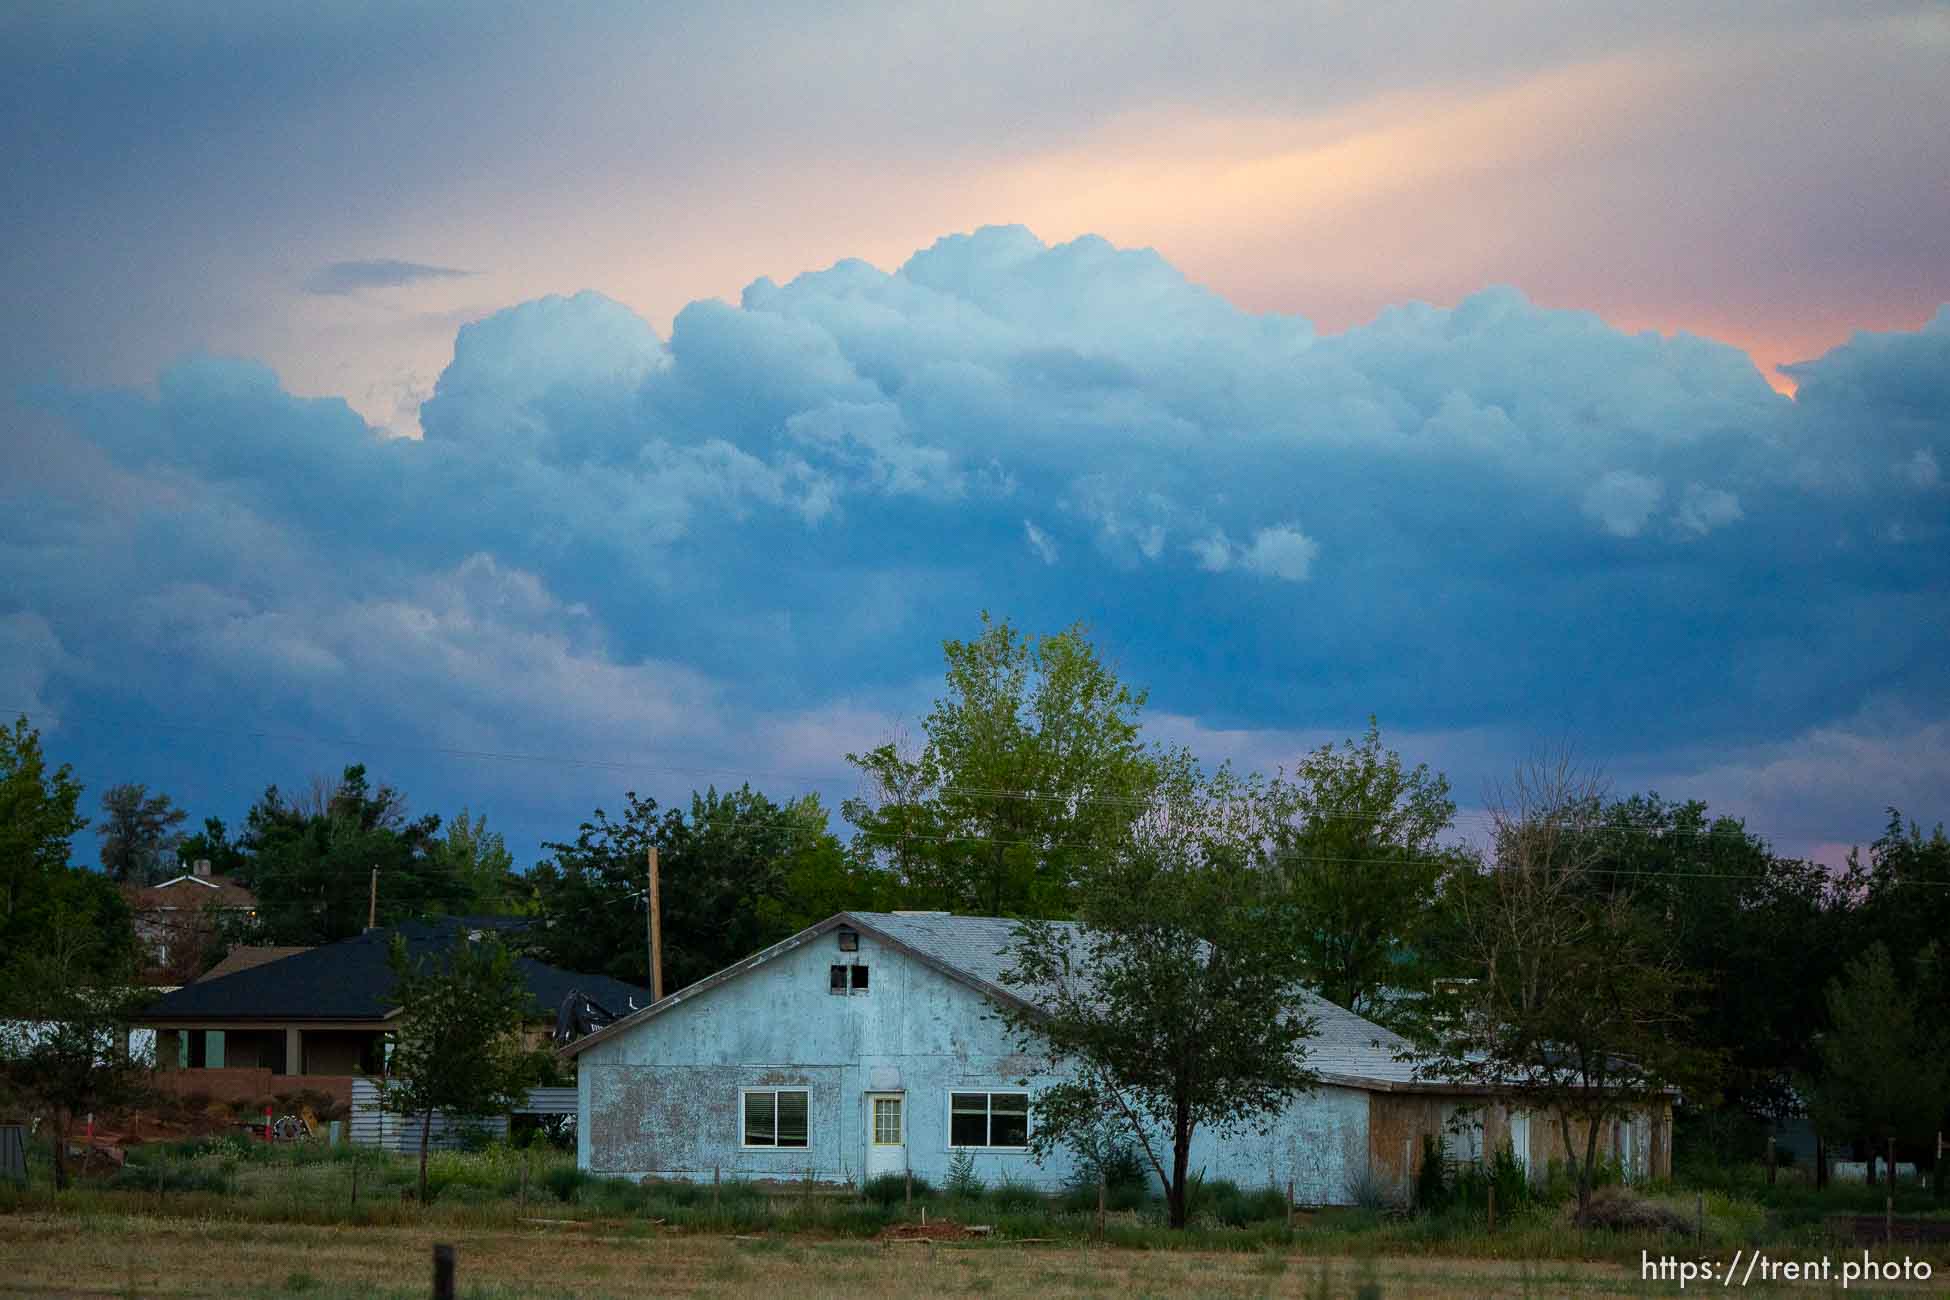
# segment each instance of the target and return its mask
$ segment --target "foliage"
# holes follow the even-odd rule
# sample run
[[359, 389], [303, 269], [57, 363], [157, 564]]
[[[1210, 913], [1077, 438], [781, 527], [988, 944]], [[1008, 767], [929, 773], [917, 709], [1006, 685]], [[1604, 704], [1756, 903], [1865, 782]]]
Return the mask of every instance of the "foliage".
[[389, 960], [396, 980], [389, 999], [401, 1009], [401, 1025], [384, 1086], [384, 1105], [388, 1111], [421, 1118], [421, 1197], [425, 1197], [428, 1136], [435, 1109], [456, 1117], [483, 1117], [511, 1110], [541, 1074], [541, 1063], [521, 1045], [521, 1027], [535, 1009], [513, 952], [489, 934], [476, 941], [459, 936], [443, 958], [411, 959], [403, 939], [395, 935]]
[[[887, 1206], [904, 1203], [908, 1197], [910, 1185], [908, 1175], [901, 1173], [886, 1173], [867, 1179], [862, 1186], [862, 1193], [865, 1199], [878, 1205]], [[911, 1183], [912, 1195], [918, 1199], [930, 1196], [933, 1189], [925, 1178], [914, 1176]]]
[[793, 881], [817, 880], [839, 851], [816, 795], [779, 805], [748, 786], [722, 794], [713, 789], [693, 795], [689, 809], [660, 810], [656, 801], [628, 792], [623, 817], [613, 820], [600, 808], [581, 827], [574, 843], [547, 843], [553, 859], [538, 864], [527, 876], [543, 924], [534, 931], [537, 953], [558, 966], [649, 984], [644, 902], [649, 847], [658, 847], [665, 991], [680, 989], [794, 932], [801, 908], [789, 893]]
[[959, 1198], [972, 1199], [979, 1198], [985, 1189], [984, 1180], [977, 1174], [973, 1153], [966, 1149], [956, 1150], [950, 1160], [944, 1179], [944, 1190], [948, 1195]]
[[998, 623], [983, 613], [981, 634], [971, 641], [944, 641], [947, 689], [923, 722], [924, 744], [910, 757], [894, 741], [848, 758], [870, 781], [876, 797], [848, 800], [842, 810], [859, 831], [855, 853], [889, 873], [915, 906], [937, 907], [975, 915], [1055, 917], [1070, 914], [1079, 876], [1120, 842], [1158, 781], [1158, 764], [1140, 740], [1138, 719], [1146, 693], [1125, 687], [1100, 659], [1081, 624], [1044, 637], [1024, 636], [1005, 619]]
[[150, 794], [144, 784], [119, 784], [105, 791], [101, 800], [103, 814], [98, 830], [102, 871], [115, 881], [139, 884], [153, 884], [174, 874], [175, 852], [183, 836], [176, 829], [187, 817], [187, 811], [175, 806], [169, 794]]
[[1398, 752], [1384, 750], [1373, 718], [1361, 741], [1349, 740], [1339, 749], [1327, 744], [1303, 758], [1291, 779], [1276, 780], [1267, 792], [1274, 809], [1274, 864], [1284, 888], [1281, 914], [1304, 961], [1306, 978], [1328, 1000], [1370, 1018], [1389, 1022], [1417, 1004], [1387, 999], [1389, 988], [1426, 986], [1429, 974], [1423, 934], [1435, 908], [1438, 885], [1456, 857], [1438, 843], [1456, 812], [1446, 779], [1422, 765], [1407, 770]]
[[[1451, 983], [1434, 999], [1434, 1031], [1415, 1054], [1423, 1077], [1508, 1088], [1534, 1112], [1556, 1116], [1565, 1149], [1576, 1165], [1580, 1211], [1588, 1207], [1598, 1160], [1599, 1133], [1613, 1119], [1625, 1119], [1667, 1088], [1680, 1084], [1710, 1090], [1715, 1058], [1689, 1044], [1691, 1001], [1700, 988], [1699, 978], [1678, 964], [1668, 929], [1606, 878], [1603, 838], [1594, 832], [1604, 807], [1600, 782], [1564, 755], [1525, 765], [1492, 808], [1496, 860], [1488, 867], [1452, 882], [1471, 978]], [[1572, 1136], [1573, 1122], [1586, 1128], [1581, 1159]]]
[[1415, 1183], [1414, 1203], [1416, 1208], [1425, 1212], [1439, 1211], [1449, 1204], [1451, 1189], [1445, 1167], [1445, 1145], [1439, 1134], [1423, 1134], [1421, 1160]]
[[488, 829], [485, 813], [470, 818], [469, 810], [463, 806], [457, 817], [446, 823], [445, 834], [430, 841], [427, 851], [430, 866], [441, 876], [451, 880], [457, 899], [457, 910], [470, 915], [491, 915], [517, 911], [516, 903], [524, 892], [522, 880], [513, 872], [513, 858], [501, 834]]
[[[1710, 817], [1704, 803], [1665, 801], [1654, 792], [1610, 803], [1590, 830], [1600, 857], [1592, 882], [1624, 895], [1667, 936], [1674, 959], [1712, 996], [1698, 999], [1691, 1016], [1695, 1038], [1724, 1052], [1721, 1088], [1730, 1107], [1768, 1120], [1795, 1113], [1798, 1101], [1790, 1080], [1813, 1067], [1811, 1026], [1823, 1019], [1822, 991], [1844, 958], [1845, 895], [1822, 864], [1776, 856], [1735, 817]], [[1782, 952], [1795, 952], [1797, 978], [1779, 979]]]
[[1166, 1191], [1172, 1227], [1185, 1226], [1191, 1136], [1203, 1126], [1225, 1133], [1264, 1128], [1314, 1077], [1304, 1064], [1304, 1046], [1314, 1024], [1292, 1008], [1301, 960], [1278, 926], [1266, 924], [1271, 892], [1264, 866], [1265, 808], [1262, 788], [1235, 780], [1227, 769], [1206, 780], [1185, 762], [1176, 768], [1171, 786], [1116, 853], [1085, 876], [1080, 927], [1028, 920], [1017, 927], [1003, 980], [1023, 998], [998, 1012], [1023, 1049], [1070, 1067], [1071, 1073], [1037, 1093], [1030, 1146], [1040, 1156], [1110, 1122], [1143, 1150]]
[[461, 882], [435, 862], [430, 851], [441, 821], [437, 815], [409, 818], [404, 796], [391, 786], [372, 787], [362, 764], [345, 767], [337, 783], [316, 781], [303, 797], [289, 798], [272, 785], [248, 812], [244, 841], [250, 857], [236, 871], [242, 882], [257, 894], [261, 942], [311, 945], [332, 942], [359, 933], [366, 926], [372, 869], [379, 870], [377, 920], [382, 926], [430, 912], [453, 912], [468, 900]]
[[129, 987], [126, 949], [117, 955], [85, 916], [58, 912], [37, 942], [12, 951], [0, 976], [0, 1106], [32, 1115], [45, 1125], [54, 1142], [54, 1170], [58, 1187], [68, 1186], [67, 1150], [70, 1136], [83, 1115], [123, 1109], [142, 1103], [149, 1095], [150, 1065], [123, 1051], [126, 1020], [147, 994]]
[[[1950, 1041], [1931, 1025], [1917, 989], [1899, 977], [1888, 949], [1878, 942], [1846, 967], [1843, 976], [1827, 988], [1829, 1029], [1818, 1045], [1820, 1073], [1812, 1082], [1811, 1114], [1819, 1130], [1831, 1139], [1867, 1137], [1878, 1151], [1886, 1140], [1925, 1141], [1938, 1130], [1950, 1100]], [[1934, 965], [1939, 949], [1928, 944], [1918, 966], [1927, 973]]]
[[61, 921], [93, 932], [101, 942], [89, 945], [86, 969], [99, 973], [123, 969], [133, 951], [133, 933], [126, 903], [106, 877], [70, 866], [72, 836], [88, 823], [76, 813], [82, 788], [66, 763], [51, 769], [38, 734], [22, 716], [10, 727], [0, 726], [0, 957], [40, 946]]

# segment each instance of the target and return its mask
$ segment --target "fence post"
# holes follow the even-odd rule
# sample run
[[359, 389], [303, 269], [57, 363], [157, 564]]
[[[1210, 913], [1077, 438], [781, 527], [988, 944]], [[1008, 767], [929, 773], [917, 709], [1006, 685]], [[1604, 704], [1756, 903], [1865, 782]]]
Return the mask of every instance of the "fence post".
[[813, 1171], [812, 1166], [806, 1167], [802, 1200], [802, 1209], [806, 1212], [810, 1213], [813, 1181]]
[[351, 1183], [350, 1202], [351, 1206], [356, 1207], [358, 1200], [358, 1187], [359, 1157], [356, 1150], [350, 1163], [351, 1173]]
[[526, 1193], [529, 1171], [528, 1159], [525, 1154], [521, 1168], [518, 1195], [518, 1205], [524, 1207], [526, 1203]]
[[1487, 1224], [1489, 1232], [1494, 1233], [1496, 1224], [1495, 1185], [1491, 1184], [1487, 1189], [1487, 1203], [1488, 1211]]
[[1289, 1233], [1293, 1232], [1295, 1221], [1295, 1180], [1289, 1179], [1286, 1191], [1286, 1227]]
[[1703, 1198], [1703, 1190], [1696, 1192], [1696, 1245], [1703, 1243], [1703, 1223], [1704, 1219]]
[[1106, 1201], [1106, 1182], [1104, 1173], [1100, 1168], [1097, 1183], [1097, 1233], [1100, 1244], [1107, 1240]]
[[911, 1165], [905, 1171], [905, 1204], [907, 1209], [911, 1210], [913, 1201], [913, 1183]]
[[1893, 1203], [1896, 1184], [1896, 1174], [1894, 1140], [1892, 1136], [1887, 1140], [1888, 1174], [1885, 1207], [1885, 1245], [1893, 1244]]
[[1774, 1135], [1770, 1134], [1767, 1141], [1767, 1180], [1769, 1187], [1776, 1184], [1776, 1139]]
[[433, 1300], [455, 1300], [455, 1248], [449, 1244], [434, 1244], [433, 1249]]
[[712, 1206], [715, 1214], [720, 1208], [721, 1165], [714, 1165], [713, 1176], [713, 1189]]

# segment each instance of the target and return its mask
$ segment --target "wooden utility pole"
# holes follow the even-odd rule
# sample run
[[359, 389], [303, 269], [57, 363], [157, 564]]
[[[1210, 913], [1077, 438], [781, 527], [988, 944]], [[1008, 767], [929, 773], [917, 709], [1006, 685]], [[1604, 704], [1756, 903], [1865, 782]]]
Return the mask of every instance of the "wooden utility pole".
[[648, 877], [647, 922], [652, 1003], [662, 1000], [660, 909], [658, 851], [654, 845], [648, 849]]
[[375, 864], [370, 872], [368, 921], [366, 929], [369, 931], [376, 928], [376, 914], [377, 880], [378, 871]]

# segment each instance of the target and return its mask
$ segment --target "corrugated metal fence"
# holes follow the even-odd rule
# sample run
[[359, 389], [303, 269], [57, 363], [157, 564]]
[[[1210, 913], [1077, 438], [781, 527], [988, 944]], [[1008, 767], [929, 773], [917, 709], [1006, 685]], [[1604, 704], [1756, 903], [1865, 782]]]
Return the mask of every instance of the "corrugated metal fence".
[[[419, 1118], [387, 1112], [382, 1109], [378, 1084], [368, 1078], [354, 1078], [352, 1085], [352, 1098], [348, 1137], [351, 1142], [397, 1152], [417, 1152], [422, 1128]], [[507, 1114], [484, 1119], [449, 1116], [438, 1111], [432, 1118], [428, 1145], [433, 1149], [452, 1149], [464, 1146], [472, 1138], [506, 1139], [510, 1127]], [[575, 1115], [578, 1106], [575, 1087], [534, 1088], [514, 1114]]]

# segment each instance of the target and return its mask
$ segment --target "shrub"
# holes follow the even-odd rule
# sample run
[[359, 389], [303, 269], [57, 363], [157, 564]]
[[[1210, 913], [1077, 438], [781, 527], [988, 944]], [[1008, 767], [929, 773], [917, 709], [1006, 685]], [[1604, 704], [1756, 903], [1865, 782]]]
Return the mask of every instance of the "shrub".
[[125, 1165], [107, 1181], [106, 1186], [111, 1190], [145, 1192], [204, 1192], [228, 1194], [235, 1190], [233, 1170], [203, 1163], [180, 1163], [151, 1162], [147, 1165]]
[[561, 1201], [568, 1202], [574, 1199], [582, 1186], [592, 1180], [592, 1176], [586, 1171], [574, 1166], [561, 1166], [549, 1170], [542, 1179], [543, 1184]]
[[1618, 1231], [1655, 1231], [1669, 1233], [1687, 1233], [1694, 1227], [1683, 1214], [1666, 1205], [1635, 1196], [1621, 1189], [1607, 1188], [1593, 1196], [1586, 1221], [1587, 1225]]
[[[908, 1185], [906, 1173], [888, 1173], [873, 1177], [863, 1184], [862, 1195], [868, 1201], [885, 1206], [905, 1202]], [[913, 1176], [913, 1194], [918, 1197], [929, 1195], [932, 1189], [923, 1177]]]
[[1444, 1144], [1439, 1134], [1424, 1134], [1422, 1144], [1422, 1159], [1415, 1183], [1415, 1208], [1424, 1213], [1437, 1213], [1446, 1208], [1450, 1201], [1453, 1191], [1444, 1166]]
[[944, 1190], [951, 1196], [968, 1199], [979, 1199], [983, 1193], [985, 1186], [984, 1180], [976, 1173], [974, 1155], [965, 1149], [957, 1152], [950, 1162], [944, 1182]]
[[1023, 1211], [1046, 1208], [1049, 1200], [1040, 1188], [1026, 1180], [1006, 1175], [989, 1194], [989, 1200], [999, 1209], [1007, 1211]]

